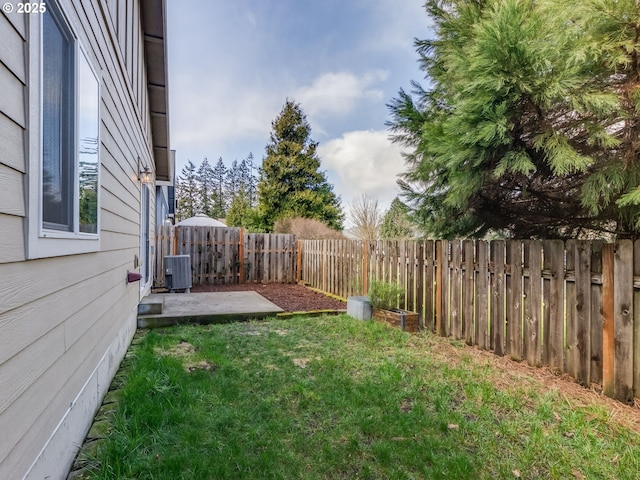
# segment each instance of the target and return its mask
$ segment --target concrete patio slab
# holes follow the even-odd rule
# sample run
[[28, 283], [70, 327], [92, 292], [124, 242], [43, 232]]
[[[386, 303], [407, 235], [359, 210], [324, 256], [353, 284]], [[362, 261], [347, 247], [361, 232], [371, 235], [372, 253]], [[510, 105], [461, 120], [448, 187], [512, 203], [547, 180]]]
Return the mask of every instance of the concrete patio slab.
[[188, 323], [225, 323], [235, 321], [263, 318], [281, 313], [282, 309], [254, 291], [238, 291], [236, 292], [180, 293], [172, 293], [152, 294], [144, 299], [141, 303], [163, 303], [162, 313], [138, 315], [138, 328], [153, 328]]

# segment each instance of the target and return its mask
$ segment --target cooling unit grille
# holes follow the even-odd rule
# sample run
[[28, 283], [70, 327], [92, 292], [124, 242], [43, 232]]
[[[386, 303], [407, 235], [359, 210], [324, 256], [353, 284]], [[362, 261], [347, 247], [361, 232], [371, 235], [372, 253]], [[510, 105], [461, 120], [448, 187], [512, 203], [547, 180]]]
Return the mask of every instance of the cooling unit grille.
[[191, 263], [190, 255], [178, 255], [174, 256], [165, 256], [165, 288], [172, 290], [189, 290], [192, 286]]

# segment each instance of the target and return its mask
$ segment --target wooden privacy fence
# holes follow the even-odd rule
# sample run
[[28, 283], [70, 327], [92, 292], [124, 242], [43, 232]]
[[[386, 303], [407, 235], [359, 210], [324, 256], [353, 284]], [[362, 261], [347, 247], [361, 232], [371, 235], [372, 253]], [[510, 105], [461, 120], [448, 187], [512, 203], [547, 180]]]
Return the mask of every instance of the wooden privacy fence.
[[185, 226], [187, 227], [159, 226], [156, 233], [155, 280], [156, 285], [164, 285], [164, 257], [168, 255], [191, 255], [192, 285], [211, 284], [229, 284], [263, 282], [294, 283], [296, 279], [297, 242], [295, 235], [283, 234], [260, 234], [248, 233], [239, 228]]
[[478, 241], [470, 240], [442, 241], [380, 241], [371, 243], [343, 240], [300, 241], [301, 279], [315, 288], [343, 297], [366, 294], [368, 283], [373, 279], [394, 282], [404, 287], [408, 294], [400, 307], [421, 313], [424, 326], [444, 336], [451, 336], [484, 349], [538, 366], [544, 365], [567, 373], [586, 386], [600, 386], [605, 394], [627, 403], [640, 395], [640, 241], [621, 240], [613, 244], [595, 241], [515, 240]]

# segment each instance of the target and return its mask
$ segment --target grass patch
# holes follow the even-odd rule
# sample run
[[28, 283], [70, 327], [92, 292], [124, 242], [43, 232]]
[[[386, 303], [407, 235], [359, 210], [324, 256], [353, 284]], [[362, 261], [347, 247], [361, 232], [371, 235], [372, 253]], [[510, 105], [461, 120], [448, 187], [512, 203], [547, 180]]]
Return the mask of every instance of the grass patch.
[[132, 358], [110, 432], [95, 453], [94, 468], [84, 478], [107, 479], [281, 479], [285, 478], [324, 479], [487, 479], [530, 478], [577, 479], [640, 479], [640, 443], [636, 434], [617, 423], [598, 405], [573, 408], [562, 396], [537, 384], [534, 379], [508, 385], [495, 379], [505, 373], [465, 353], [465, 349], [450, 345], [447, 340], [425, 333], [410, 335], [374, 322], [361, 322], [346, 316], [200, 326], [181, 326], [148, 332], [132, 350]]

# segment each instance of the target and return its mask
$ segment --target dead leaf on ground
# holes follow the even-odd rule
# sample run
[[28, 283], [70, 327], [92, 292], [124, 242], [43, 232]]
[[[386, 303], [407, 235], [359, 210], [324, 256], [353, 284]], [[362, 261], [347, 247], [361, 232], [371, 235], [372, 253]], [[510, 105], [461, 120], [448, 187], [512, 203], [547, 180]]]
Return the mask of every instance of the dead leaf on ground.
[[448, 429], [451, 430], [457, 430], [459, 429], [459, 425], [457, 424], [448, 424]]
[[572, 472], [572, 473], [577, 480], [586, 480], [586, 476], [576, 469], [575, 468]]
[[514, 477], [519, 478], [521, 478], [521, 472], [519, 470], [515, 469], [512, 473], [514, 474]]

